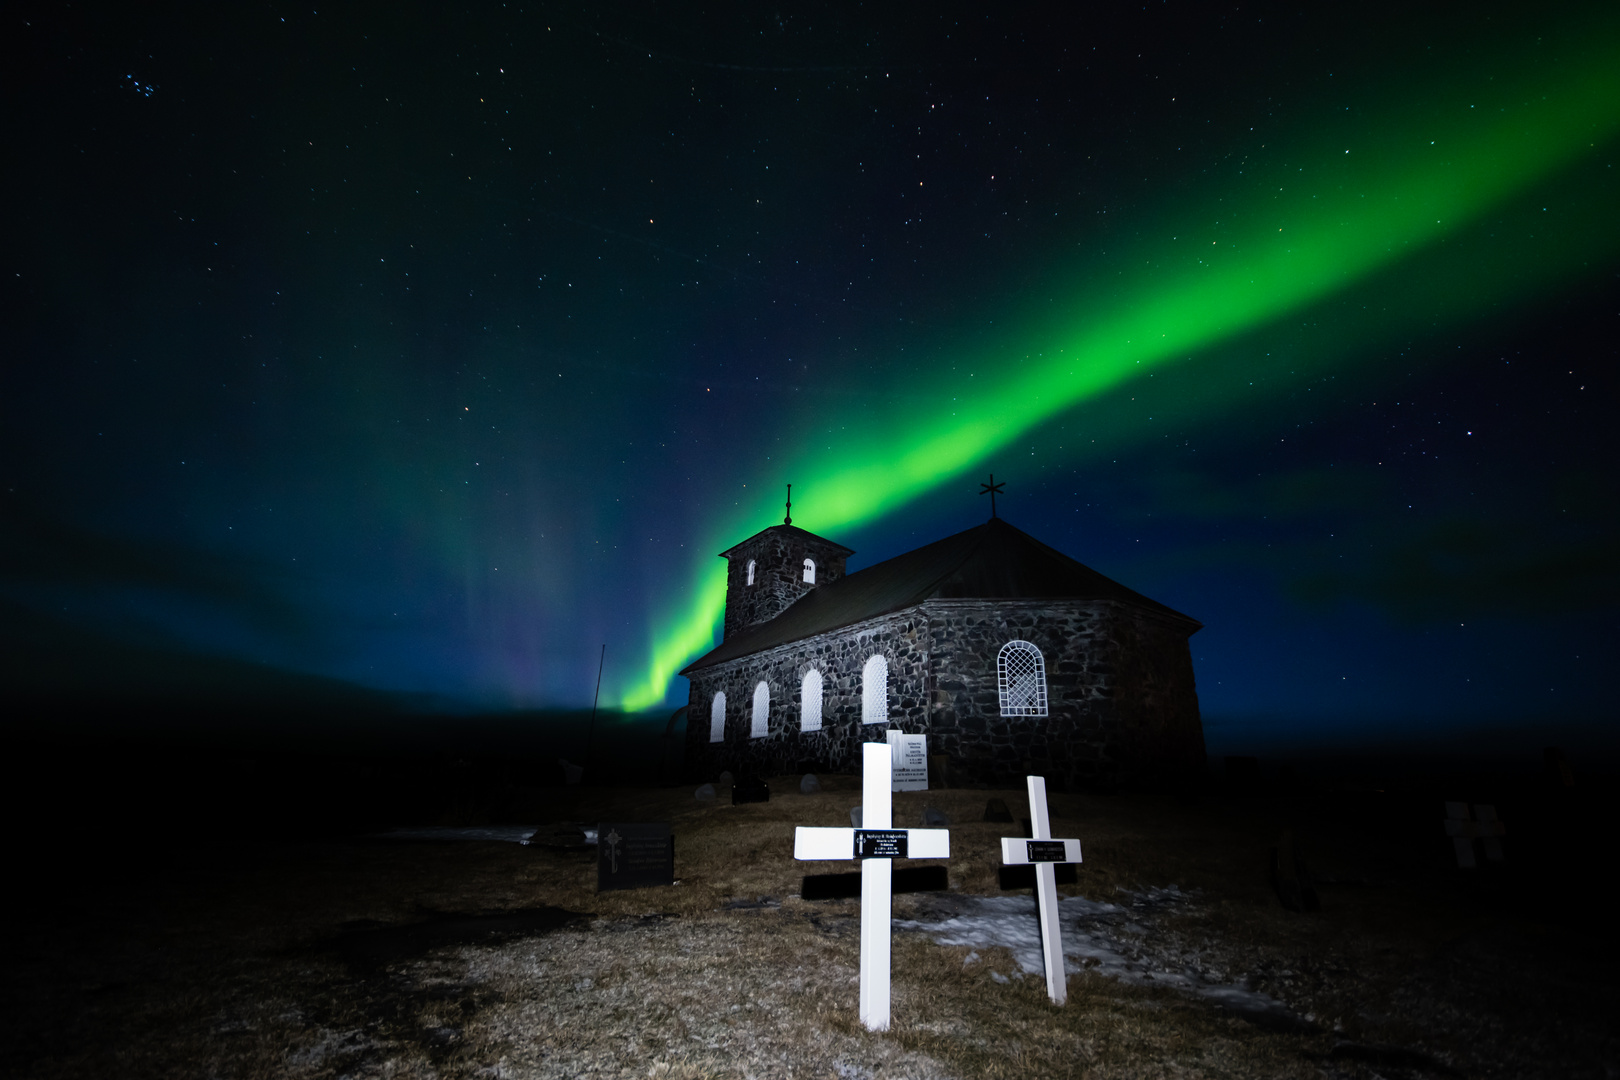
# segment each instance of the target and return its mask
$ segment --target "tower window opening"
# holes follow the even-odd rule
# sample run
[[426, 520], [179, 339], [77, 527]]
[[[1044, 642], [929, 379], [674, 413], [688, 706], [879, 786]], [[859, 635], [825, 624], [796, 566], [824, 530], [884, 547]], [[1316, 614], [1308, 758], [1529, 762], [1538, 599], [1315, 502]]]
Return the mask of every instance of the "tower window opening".
[[816, 565], [813, 559], [805, 558], [803, 565], [803, 581], [810, 584], [815, 584], [816, 580]]
[[753, 586], [755, 583], [755, 579], [756, 561], [750, 558], [746, 565], [746, 586]]

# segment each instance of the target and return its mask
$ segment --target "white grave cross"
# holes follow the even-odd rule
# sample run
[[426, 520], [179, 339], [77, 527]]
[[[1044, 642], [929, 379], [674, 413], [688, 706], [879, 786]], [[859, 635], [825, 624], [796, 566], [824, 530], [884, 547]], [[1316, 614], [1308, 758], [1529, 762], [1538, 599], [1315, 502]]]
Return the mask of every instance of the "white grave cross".
[[863, 743], [863, 779], [862, 828], [797, 827], [794, 859], [811, 861], [860, 859], [862, 878], [859, 1018], [872, 1031], [889, 1030], [890, 1018], [892, 862], [894, 858], [949, 858], [949, 832], [944, 829], [892, 829], [891, 788], [893, 754], [888, 743]]
[[1035, 865], [1039, 918], [1048, 993], [1051, 1000], [1060, 1005], [1066, 1001], [1066, 982], [1055, 881], [1055, 863], [1081, 863], [1080, 842], [1076, 839], [1052, 840], [1051, 835], [1044, 777], [1030, 775], [1027, 780], [1033, 838], [1002, 838], [1003, 865]]

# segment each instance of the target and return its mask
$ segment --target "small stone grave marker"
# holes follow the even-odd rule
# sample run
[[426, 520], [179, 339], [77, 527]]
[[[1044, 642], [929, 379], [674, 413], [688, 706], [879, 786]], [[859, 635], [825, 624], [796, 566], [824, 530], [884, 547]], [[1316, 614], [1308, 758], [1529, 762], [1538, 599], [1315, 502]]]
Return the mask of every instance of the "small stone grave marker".
[[672, 885], [674, 881], [673, 868], [673, 838], [668, 824], [602, 823], [597, 826], [598, 892], [635, 888]]
[[740, 777], [732, 784], [732, 804], [736, 805], [769, 801], [769, 788], [766, 782], [762, 779], [747, 777]]
[[1505, 835], [1505, 824], [1497, 819], [1493, 804], [1474, 804], [1474, 821], [1469, 818], [1469, 805], [1465, 802], [1446, 802], [1445, 833], [1453, 839], [1458, 868], [1473, 869], [1477, 867], [1474, 844], [1476, 838], [1481, 841], [1487, 860], [1494, 862], [1505, 861], [1500, 838]]
[[1053, 1002], [1060, 1005], [1066, 1001], [1066, 975], [1062, 949], [1054, 866], [1060, 863], [1077, 863], [1081, 861], [1080, 842], [1076, 839], [1055, 839], [1051, 837], [1044, 777], [1032, 776], [1027, 777], [1028, 793], [1034, 836], [1027, 838], [1001, 838], [1002, 860], [1007, 865], [1035, 864], [1036, 890], [1048, 995]]
[[800, 793], [806, 795], [818, 793], [822, 790], [819, 780], [815, 774], [811, 773], [806, 773], [802, 778], [800, 784]]
[[987, 802], [983, 820], [987, 822], [1000, 823], [1012, 823], [1014, 818], [1005, 800], [998, 798], [991, 798]]

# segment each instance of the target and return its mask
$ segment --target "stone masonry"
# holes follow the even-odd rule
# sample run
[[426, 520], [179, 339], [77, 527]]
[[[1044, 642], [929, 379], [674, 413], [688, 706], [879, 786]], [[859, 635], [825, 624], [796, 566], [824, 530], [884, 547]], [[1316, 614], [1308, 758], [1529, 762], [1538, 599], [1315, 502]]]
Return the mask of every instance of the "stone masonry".
[[[1067, 789], [1112, 789], [1202, 765], [1204, 747], [1186, 628], [1154, 612], [1113, 600], [931, 599], [910, 608], [692, 672], [686, 769], [691, 779], [713, 779], [723, 769], [760, 776], [793, 771], [803, 765], [834, 772], [858, 772], [862, 742], [883, 740], [888, 729], [927, 734], [930, 755], [948, 755], [950, 783], [1016, 786], [1032, 771]], [[1045, 665], [1049, 715], [1001, 717], [995, 664], [1002, 645], [1024, 640], [1040, 649]], [[887, 659], [889, 716], [886, 724], [861, 725], [862, 671], [874, 652]], [[823, 673], [822, 731], [800, 731], [802, 679], [812, 666]], [[769, 733], [759, 738], [750, 737], [754, 687], [763, 679], [769, 688]], [[710, 701], [723, 689], [727, 702], [723, 742], [710, 743]]]

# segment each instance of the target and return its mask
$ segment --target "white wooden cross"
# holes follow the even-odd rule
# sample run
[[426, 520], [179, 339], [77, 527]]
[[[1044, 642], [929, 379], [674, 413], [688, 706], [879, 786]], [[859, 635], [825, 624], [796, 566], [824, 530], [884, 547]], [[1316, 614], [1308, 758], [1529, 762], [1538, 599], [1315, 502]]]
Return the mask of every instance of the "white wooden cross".
[[1053, 840], [1051, 836], [1044, 777], [1028, 775], [1027, 780], [1033, 838], [1002, 838], [1003, 865], [1035, 865], [1039, 918], [1048, 993], [1051, 1000], [1060, 1005], [1066, 1001], [1066, 980], [1055, 881], [1055, 863], [1079, 863], [1081, 859], [1080, 842], [1076, 839]]
[[811, 861], [860, 859], [862, 878], [859, 1018], [872, 1031], [888, 1031], [890, 1020], [892, 862], [894, 858], [949, 858], [949, 832], [944, 829], [892, 829], [891, 786], [893, 752], [887, 743], [863, 743], [862, 828], [797, 827], [794, 859]]

